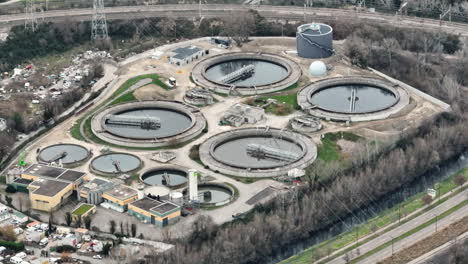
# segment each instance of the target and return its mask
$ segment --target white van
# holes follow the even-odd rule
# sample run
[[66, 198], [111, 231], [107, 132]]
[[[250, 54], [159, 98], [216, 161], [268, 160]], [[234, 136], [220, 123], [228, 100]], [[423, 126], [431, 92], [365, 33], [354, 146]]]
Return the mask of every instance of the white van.
[[21, 258], [14, 256], [10, 258], [10, 262], [16, 264], [21, 264], [22, 261], [23, 263], [23, 260]]
[[27, 254], [24, 252], [20, 252], [16, 254], [15, 257], [23, 259], [26, 258]]

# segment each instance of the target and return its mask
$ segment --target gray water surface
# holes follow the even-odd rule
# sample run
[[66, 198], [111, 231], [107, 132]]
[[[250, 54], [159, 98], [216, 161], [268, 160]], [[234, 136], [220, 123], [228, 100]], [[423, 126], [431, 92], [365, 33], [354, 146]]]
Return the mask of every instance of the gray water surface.
[[67, 164], [76, 162], [84, 160], [88, 157], [88, 150], [85, 148], [77, 145], [67, 144], [62, 144], [58, 145], [52, 146], [42, 149], [39, 155], [40, 159], [46, 162], [52, 162], [51, 158], [52, 159], [61, 153], [66, 152], [66, 156], [62, 158], [62, 163]]
[[102, 155], [93, 160], [91, 166], [95, 169], [102, 172], [109, 173], [118, 173], [116, 166], [115, 167], [114, 162], [118, 163], [121, 173], [132, 171], [136, 169], [141, 165], [141, 161], [135, 156], [121, 153], [117, 153], [113, 154], [108, 154]]
[[286, 162], [269, 159], [258, 159], [247, 154], [246, 150], [248, 144], [258, 144], [290, 152], [296, 153], [302, 156], [303, 152], [302, 148], [297, 144], [284, 139], [262, 136], [251, 136], [253, 137], [238, 138], [219, 144], [214, 150], [214, 155], [217, 160], [237, 167], [246, 168], [251, 168], [264, 169], [283, 166], [289, 164]]
[[207, 78], [213, 81], [217, 81], [224, 76], [241, 68], [252, 63], [255, 67], [255, 73], [249, 78], [243, 80], [239, 80], [231, 83], [240, 86], [259, 86], [266, 85], [280, 81], [287, 77], [288, 73], [287, 69], [282, 66], [281, 65], [266, 61], [250, 59], [244, 59], [240, 60], [235, 60], [223, 62], [211, 66], [206, 70], [206, 74]]
[[[228, 189], [216, 186], [200, 186], [198, 190], [199, 195], [201, 203], [217, 203], [229, 200], [232, 195], [230, 191]], [[202, 195], [206, 192], [210, 192], [211, 193], [211, 197]]]
[[[323, 89], [316, 92], [311, 95], [311, 103], [325, 110], [344, 113], [360, 113], [373, 112], [385, 109], [395, 104], [397, 99], [393, 93], [384, 89], [372, 86], [354, 85], [341, 85]], [[351, 100], [351, 95], [354, 87], [356, 90], [356, 100], [354, 109], [350, 108]]]
[[122, 116], [128, 115], [133, 116], [146, 116], [159, 117], [161, 124], [161, 128], [154, 130], [137, 127], [127, 126], [111, 125], [107, 125], [107, 130], [111, 133], [123, 137], [141, 139], [153, 139], [173, 136], [183, 132], [189, 128], [190, 128], [192, 122], [191, 118], [183, 113], [167, 109], [152, 108], [148, 109], [137, 109], [118, 113], [117, 115]]
[[184, 183], [188, 181], [187, 174], [185, 171], [172, 169], [158, 169], [160, 170], [156, 170], [145, 173], [142, 177], [143, 182], [149, 185], [158, 185], [163, 186], [162, 182], [163, 176], [166, 172], [169, 178], [169, 182], [164, 186], [176, 186]]

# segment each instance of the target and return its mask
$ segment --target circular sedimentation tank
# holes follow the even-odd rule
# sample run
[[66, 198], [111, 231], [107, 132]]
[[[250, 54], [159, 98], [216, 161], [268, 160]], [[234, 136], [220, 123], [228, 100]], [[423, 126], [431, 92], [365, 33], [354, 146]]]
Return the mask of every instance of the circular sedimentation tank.
[[125, 153], [108, 153], [99, 156], [93, 159], [90, 164], [90, 167], [92, 171], [98, 174], [111, 175], [128, 174], [136, 171], [142, 167], [142, 161], [136, 156], [131, 154]]
[[367, 121], [387, 118], [392, 114], [396, 113], [409, 103], [409, 97], [405, 90], [384, 80], [375, 78], [355, 76], [356, 77], [347, 77], [331, 78], [318, 81], [302, 89], [298, 94], [298, 103], [303, 110], [314, 116], [329, 120], [342, 121]]
[[[198, 196], [201, 207], [220, 206], [230, 203], [234, 197], [235, 192], [234, 188], [228, 185], [219, 183], [204, 183], [198, 185]], [[184, 189], [184, 194], [188, 194], [188, 189]]]
[[296, 43], [298, 56], [305, 58], [325, 58], [329, 57], [334, 53], [333, 48], [333, 30], [331, 26], [325, 24], [319, 23], [312, 23], [310, 24], [303, 24], [297, 28], [296, 37]]
[[317, 153], [317, 149], [314, 143], [308, 136], [287, 130], [283, 130], [272, 128], [244, 128], [225, 132], [218, 134], [207, 140], [200, 147], [200, 158], [203, 163], [212, 170], [229, 175], [244, 177], [271, 177], [275, 176], [286, 175], [288, 171], [294, 168], [304, 168], [308, 166], [316, 159]]
[[91, 125], [94, 134], [101, 139], [114, 144], [123, 146], [142, 147], [152, 147], [167, 146], [173, 144], [177, 144], [191, 139], [199, 135], [206, 126], [206, 120], [198, 108], [176, 101], [161, 101], [154, 101], [130, 102], [108, 107], [102, 110], [93, 117]]
[[51, 145], [44, 148], [40, 151], [37, 157], [40, 162], [49, 163], [53, 162], [57, 163], [61, 162], [65, 167], [74, 167], [79, 165], [86, 160], [91, 156], [89, 151], [84, 147], [79, 145], [73, 144], [54, 144], [56, 145]]
[[142, 182], [148, 185], [164, 186], [172, 188], [177, 188], [185, 185], [188, 181], [188, 171], [179, 167], [173, 166], [163, 166], [165, 167], [152, 168], [140, 175], [140, 179]]
[[284, 89], [297, 82], [301, 75], [301, 67], [294, 62], [284, 57], [273, 54], [263, 53], [236, 52], [213, 56], [203, 60], [196, 65], [192, 72], [192, 77], [195, 83], [200, 86], [224, 94], [234, 94], [249, 95], [267, 93]]

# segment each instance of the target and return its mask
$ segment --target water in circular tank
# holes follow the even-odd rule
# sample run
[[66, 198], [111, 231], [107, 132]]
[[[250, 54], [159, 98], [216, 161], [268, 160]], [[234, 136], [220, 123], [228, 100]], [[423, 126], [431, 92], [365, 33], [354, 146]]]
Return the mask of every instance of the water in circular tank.
[[311, 24], [305, 24], [298, 27], [296, 35], [296, 40], [297, 50], [298, 56], [305, 58], [325, 58], [331, 56], [333, 53], [333, 30], [331, 26], [325, 24], [317, 23], [313, 23]]

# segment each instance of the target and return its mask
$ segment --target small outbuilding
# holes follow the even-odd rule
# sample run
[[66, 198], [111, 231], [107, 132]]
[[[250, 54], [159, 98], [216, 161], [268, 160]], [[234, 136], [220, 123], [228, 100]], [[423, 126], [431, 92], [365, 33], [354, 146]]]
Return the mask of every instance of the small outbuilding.
[[174, 55], [170, 56], [169, 60], [171, 64], [175, 64], [179, 66], [188, 64], [196, 60], [209, 53], [208, 50], [203, 49], [193, 45], [191, 46], [182, 47], [171, 50]]

